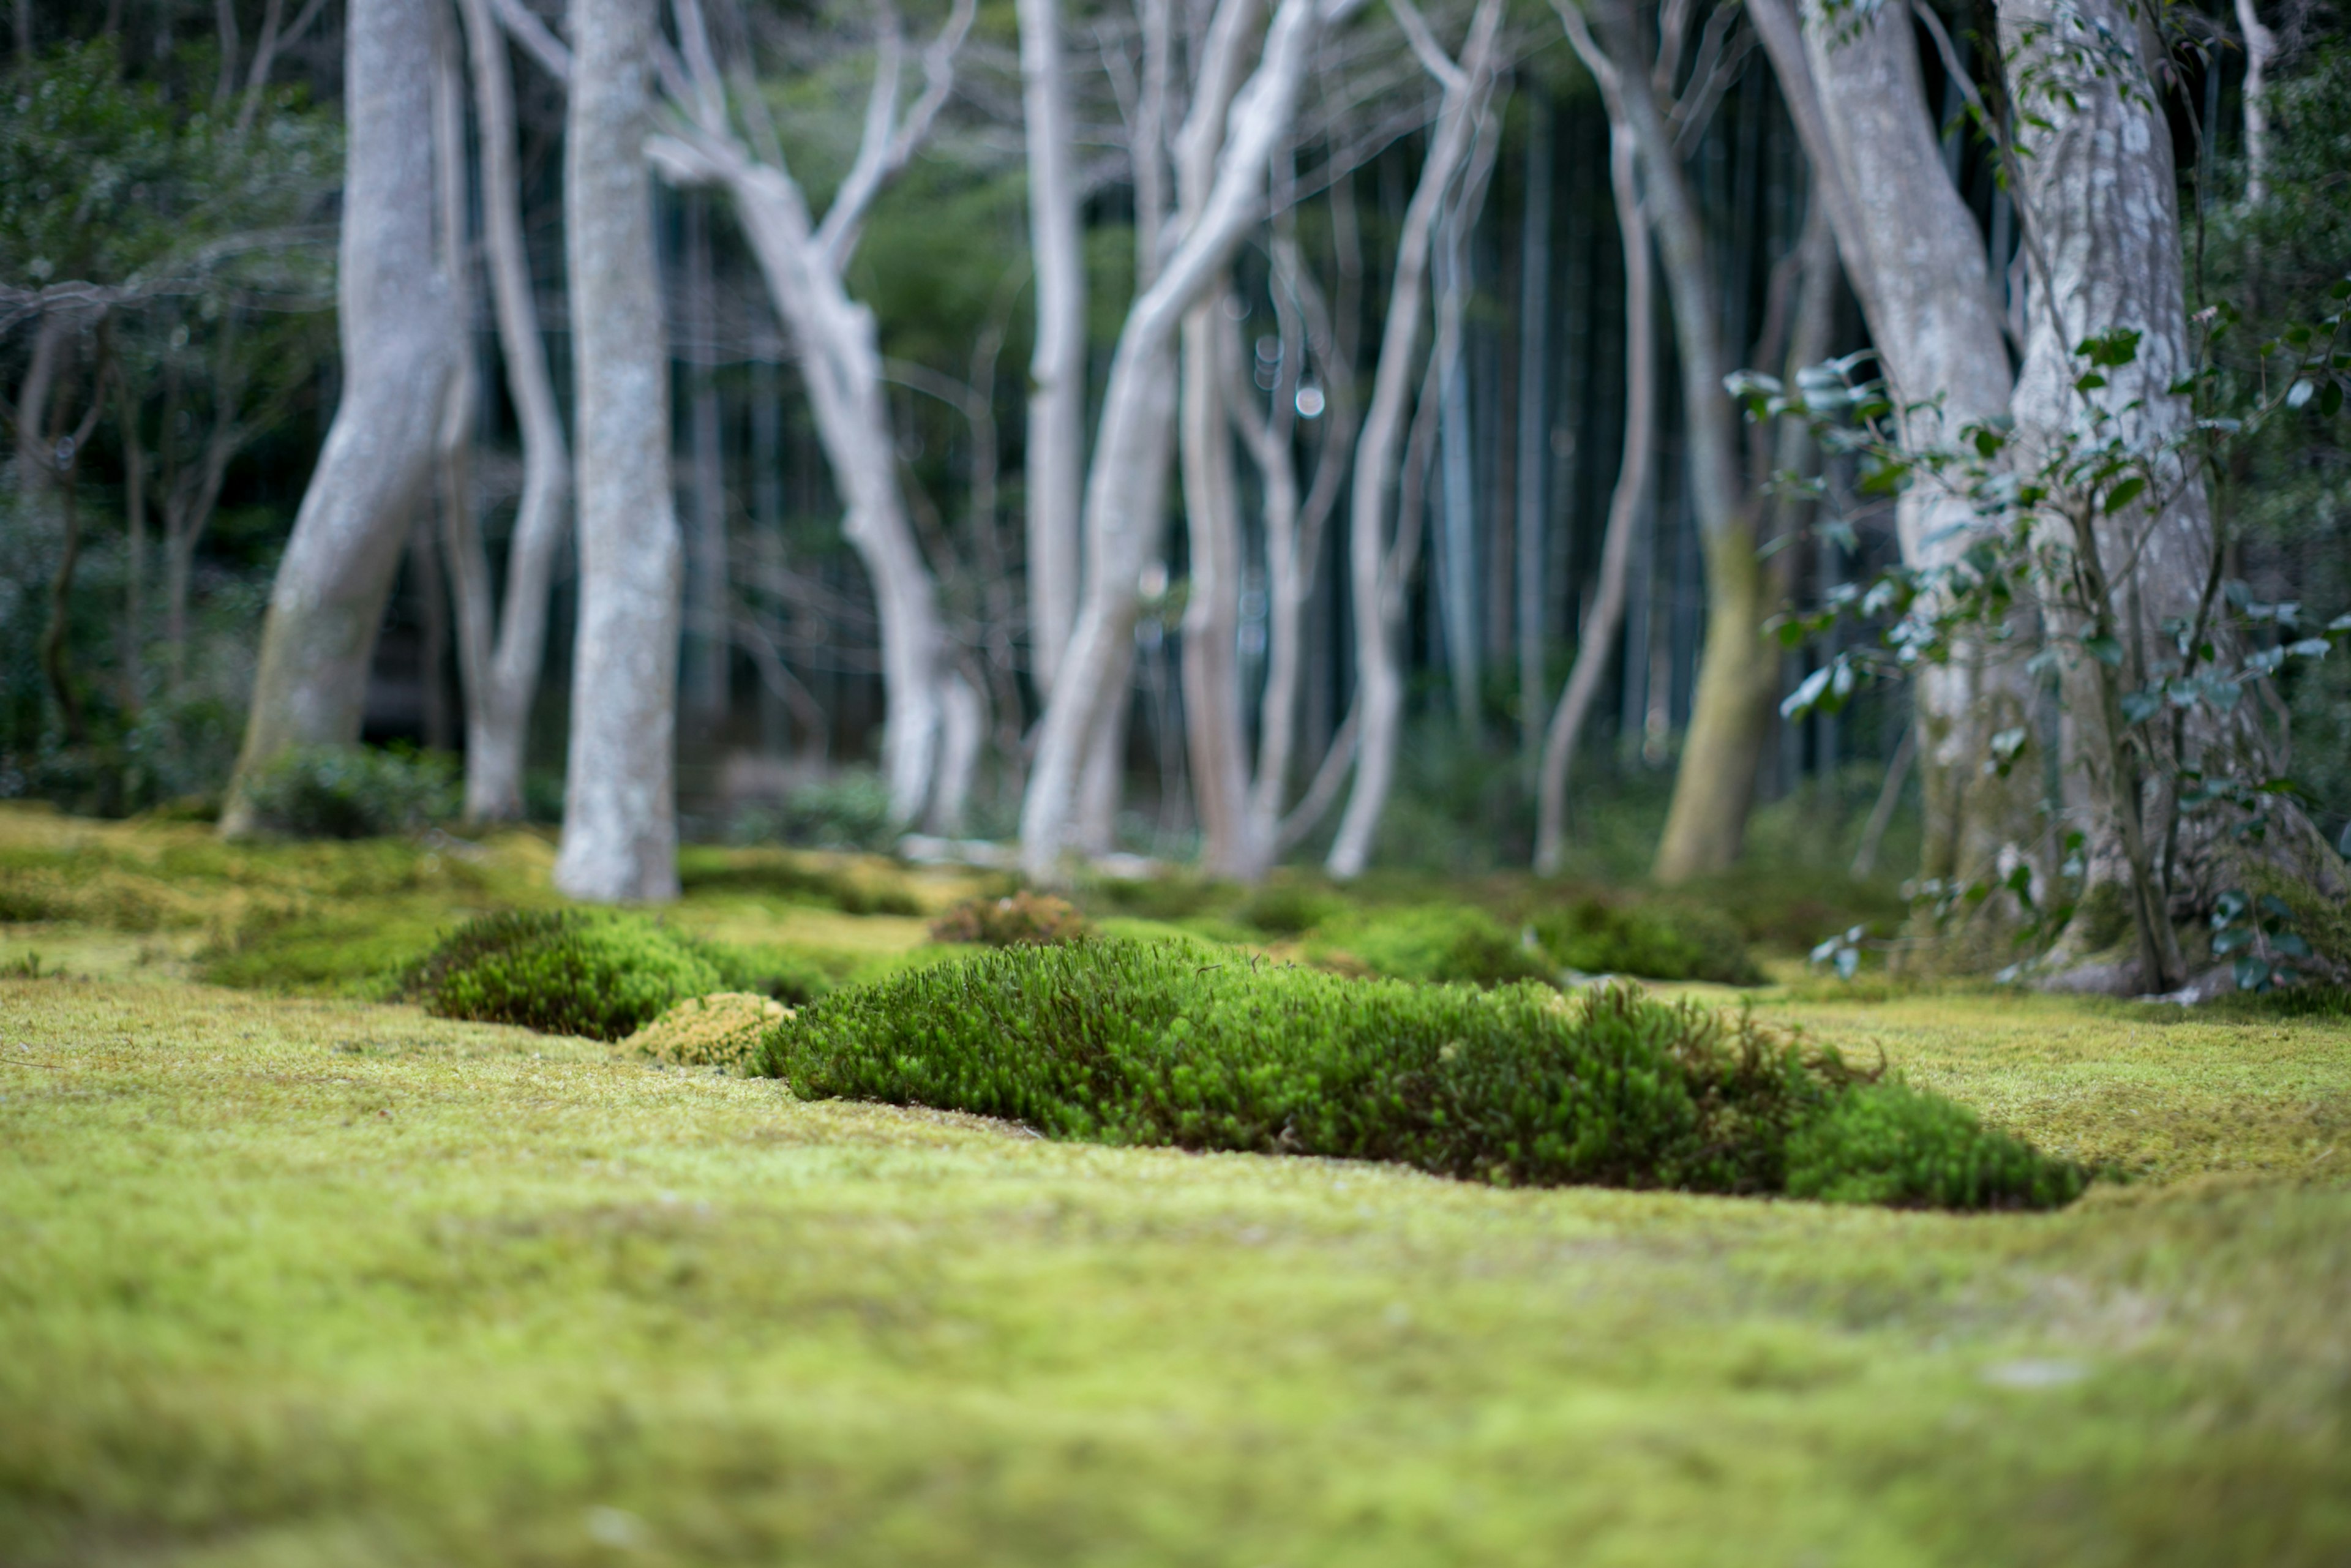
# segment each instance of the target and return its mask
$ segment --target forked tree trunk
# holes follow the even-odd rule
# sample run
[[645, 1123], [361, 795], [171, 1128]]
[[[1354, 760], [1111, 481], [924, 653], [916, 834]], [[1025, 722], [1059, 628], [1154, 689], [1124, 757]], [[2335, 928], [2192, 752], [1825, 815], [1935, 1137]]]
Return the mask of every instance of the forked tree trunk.
[[[564, 535], [569, 459], [539, 329], [521, 225], [512, 85], [507, 47], [486, 0], [460, 0], [475, 87], [486, 257], [508, 393], [517, 417], [524, 465], [523, 485], [508, 549], [504, 593], [490, 656], [467, 688], [466, 815], [471, 821], [516, 820], [523, 816], [523, 779], [529, 713], [542, 665], [549, 583]], [[488, 565], [476, 550], [460, 565], [477, 625], [489, 618]]]
[[1231, 99], [1214, 182], [1165, 265], [1131, 307], [1112, 366], [1086, 495], [1086, 594], [1047, 711], [1021, 817], [1023, 870], [1036, 881], [1065, 876], [1064, 853], [1072, 847], [1087, 762], [1125, 688], [1116, 682], [1130, 657], [1140, 572], [1157, 538], [1174, 420], [1176, 341], [1184, 315], [1214, 287], [1261, 206], [1269, 160], [1290, 131], [1299, 94], [1324, 19], [1317, 0], [1283, 0], [1269, 25], [1258, 68]]
[[563, 835], [554, 879], [572, 896], [608, 902], [674, 898], [678, 891], [674, 770], [682, 550], [670, 480], [668, 370], [652, 226], [650, 180], [644, 152], [654, 22], [653, 0], [576, 0], [569, 16], [575, 51], [566, 135], [565, 217], [576, 375], [580, 583]]
[[1353, 878], [1365, 871], [1393, 782], [1404, 695], [1398, 642], [1405, 586], [1388, 537], [1388, 513], [1399, 477], [1432, 246], [1447, 193], [1468, 156], [1490, 97], [1501, 10], [1496, 0], [1480, 0], [1458, 63], [1445, 80], [1437, 123], [1400, 235], [1371, 395], [1356, 450], [1350, 505], [1349, 567], [1355, 624], [1357, 751], [1353, 783], [1325, 865], [1333, 877]]
[[346, 34], [346, 177], [338, 267], [344, 391], [278, 570], [264, 623], [259, 664], [245, 738], [220, 827], [225, 836], [246, 834], [255, 828], [250, 790], [262, 770], [290, 747], [357, 741], [377, 632], [413, 513], [429, 482], [444, 386], [454, 366], [451, 301], [434, 246], [433, 8], [423, 0], [352, 0]]
[[1623, 622], [1634, 538], [1654, 466], [1656, 448], [1656, 312], [1649, 232], [1637, 185], [1635, 148], [1612, 83], [1604, 82], [1604, 97], [1610, 112], [1610, 173], [1625, 270], [1625, 415], [1620, 467], [1610, 502], [1595, 593], [1578, 634], [1573, 666], [1545, 737], [1538, 788], [1537, 873], [1548, 875], [1559, 872], [1564, 856], [1569, 773], [1581, 731], [1599, 694], [1602, 674], [1613, 657]]
[[[1814, 188], [1836, 228], [1840, 251], [1896, 403], [1905, 407], [1904, 444], [1917, 453], [1955, 444], [1966, 425], [2001, 419], [2008, 411], [2011, 375], [1980, 232], [1951, 182], [1927, 105], [1910, 18], [1899, 6], [1869, 16], [1827, 15], [1815, 0], [1801, 10], [1793, 0], [1752, 0], [1750, 8], [1814, 171]], [[1972, 643], [1949, 663], [1922, 669], [1913, 692], [1927, 822], [1920, 875], [1962, 885], [1995, 880], [2018, 855], [2031, 856], [2043, 835], [2038, 765], [2030, 761], [2003, 773], [1982, 766], [1999, 732], [2032, 729], [2033, 682], [2020, 660]], [[1966, 547], [1971, 503], [1922, 479], [1902, 495], [1896, 517], [1905, 564], [1928, 570], [1948, 566]], [[2005, 952], [2004, 918], [2013, 910], [2004, 895], [1979, 905], [1967, 943], [1973, 957]]]
[[1036, 333], [1030, 366], [1026, 465], [1028, 594], [1031, 670], [1040, 692], [1049, 696], [1076, 611], [1078, 595], [1086, 380], [1086, 295], [1080, 193], [1071, 162], [1074, 135], [1057, 0], [1019, 0], [1031, 246], [1036, 287]]

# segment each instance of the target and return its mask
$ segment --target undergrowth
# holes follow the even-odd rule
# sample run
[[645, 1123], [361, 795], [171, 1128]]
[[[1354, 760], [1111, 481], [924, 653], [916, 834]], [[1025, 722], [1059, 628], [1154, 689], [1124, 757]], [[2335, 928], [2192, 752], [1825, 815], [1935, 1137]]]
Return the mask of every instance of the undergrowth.
[[1953, 1207], [2054, 1207], [2082, 1190], [2084, 1173], [1979, 1124], [1963, 1107], [1852, 1069], [1833, 1051], [1811, 1051], [1740, 1017], [1657, 1001], [1627, 986], [1595, 987], [1573, 998], [1528, 984], [1494, 990], [1364, 980], [1243, 959], [1204, 964], [1196, 946], [1099, 940], [1063, 946], [1008, 948], [832, 996], [774, 1027], [761, 1065], [803, 1097], [876, 1100], [1016, 1119], [1054, 1138], [1387, 1161], [1498, 1186], [1591, 1184], [1724, 1193], [1793, 1192], [1832, 1199]]
[[414, 967], [404, 988], [432, 1012], [443, 1017], [515, 1024], [546, 1032], [615, 1040], [626, 1038], [684, 998], [725, 991], [752, 991], [794, 1003], [810, 1000], [828, 987], [826, 977], [805, 960], [780, 955], [759, 956], [691, 936], [658, 921], [614, 913], [550, 910], [508, 912], [477, 918], [456, 930]]

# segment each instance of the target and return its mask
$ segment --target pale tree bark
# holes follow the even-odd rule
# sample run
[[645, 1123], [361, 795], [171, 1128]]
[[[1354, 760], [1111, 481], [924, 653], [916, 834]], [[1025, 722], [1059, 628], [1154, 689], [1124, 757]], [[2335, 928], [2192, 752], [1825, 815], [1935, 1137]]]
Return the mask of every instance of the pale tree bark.
[[346, 31], [346, 177], [338, 269], [344, 390], [272, 588], [248, 723], [220, 830], [234, 837], [255, 828], [249, 790], [263, 769], [293, 746], [356, 742], [376, 635], [412, 517], [430, 481], [439, 410], [454, 363], [451, 298], [434, 247], [432, 8], [425, 0], [352, 0]]
[[1124, 694], [1123, 682], [1113, 685], [1131, 653], [1140, 572], [1157, 540], [1173, 424], [1177, 340], [1184, 316], [1214, 288], [1237, 246], [1262, 209], [1269, 162], [1289, 134], [1315, 45], [1325, 25], [1352, 10], [1352, 0], [1282, 0], [1268, 26], [1257, 68], [1232, 96], [1213, 183], [1156, 277], [1132, 304], [1113, 358], [1086, 491], [1086, 589], [1059, 681], [1048, 705], [1021, 818], [1023, 870], [1039, 882], [1064, 876], [1063, 853], [1072, 846], [1088, 755]]
[[[683, 183], [715, 183], [726, 187], [799, 355], [820, 444], [847, 510], [843, 532], [872, 579], [883, 646], [885, 702], [883, 770], [895, 819], [908, 825], [922, 820], [940, 760], [947, 653], [935, 588], [898, 487], [896, 444], [888, 413], [876, 323], [871, 308], [849, 294], [844, 275], [872, 202], [926, 136], [952, 86], [954, 59], [973, 18], [973, 0], [961, 0], [924, 55], [925, 89], [903, 111], [898, 90], [906, 51], [893, 12], [884, 11], [862, 139], [850, 171], [820, 223], [813, 222], [802, 193], [768, 134], [762, 153], [749, 152], [732, 131], [730, 101], [694, 0], [677, 5], [684, 60], [673, 63], [671, 129], [647, 144], [666, 177]], [[766, 124], [755, 93], [744, 93], [739, 110], [758, 128]]]
[[554, 880], [572, 896], [605, 902], [667, 899], [677, 894], [674, 753], [683, 552], [671, 487], [668, 370], [652, 222], [650, 178], [644, 152], [655, 29], [653, 0], [574, 0], [569, 22], [575, 51], [565, 139], [565, 223], [575, 362], [580, 586], [563, 834]]
[[[1356, 449], [1350, 507], [1349, 567], [1355, 629], [1357, 739], [1354, 780], [1325, 865], [1332, 876], [1352, 878], [1365, 871], [1393, 782], [1404, 695], [1398, 637], [1404, 611], [1404, 564], [1390, 547], [1388, 516], [1399, 473], [1432, 249], [1448, 192], [1465, 164], [1486, 117], [1493, 83], [1502, 9], [1496, 0], [1480, 0], [1458, 62], [1445, 57], [1408, 5], [1398, 5], [1397, 16], [1443, 92], [1434, 131], [1400, 235], [1373, 385]], [[1414, 524], [1410, 515], [1399, 518], [1399, 532]]]
[[[1186, 313], [1181, 329], [1179, 428], [1182, 485], [1189, 557], [1189, 585], [1182, 629], [1181, 675], [1191, 789], [1202, 835], [1201, 867], [1210, 876], [1246, 876], [1258, 855], [1249, 841], [1247, 741], [1238, 651], [1242, 554], [1239, 502], [1226, 402], [1232, 329], [1223, 315], [1230, 279], [1220, 277]], [[1176, 167], [1178, 225], [1202, 210], [1213, 183], [1232, 95], [1238, 87], [1246, 43], [1257, 22], [1258, 5], [1250, 0], [1219, 5], [1212, 19], [1192, 87], [1193, 106], [1177, 141]]]
[[[1908, 12], [1898, 5], [1870, 15], [1826, 13], [1817, 0], [1752, 0], [1749, 6], [1813, 169], [1815, 198], [1825, 204], [1900, 418], [1903, 443], [1917, 454], [1956, 444], [1967, 425], [1996, 422], [2007, 414], [2012, 377], [1980, 231], [1950, 180], [1927, 103]], [[2033, 728], [2034, 682], [2021, 662], [1972, 641], [1949, 662], [1921, 670], [1913, 694], [1927, 825], [1920, 875], [1960, 885], [1996, 880], [2043, 838], [2038, 765], [1988, 770], [1993, 735]], [[1925, 480], [1906, 490], [1896, 507], [1897, 533], [1906, 565], [1930, 571], [1949, 566], [1966, 547], [1972, 504]], [[1970, 946], [1988, 956], [2011, 908], [2004, 898], [1980, 904]]]
[[1058, 0], [1019, 0], [1031, 247], [1036, 287], [1036, 329], [1029, 371], [1026, 467], [1028, 592], [1031, 673], [1040, 693], [1049, 696], [1077, 608], [1087, 368], [1086, 289], [1079, 183], [1072, 164], [1072, 120]]
[[[565, 436], [549, 371], [521, 225], [512, 82], [506, 47], [487, 0], [460, 0], [475, 89], [485, 252], [507, 385], [519, 428], [525, 475], [507, 553], [505, 588], [494, 639], [475, 631], [489, 654], [468, 663], [465, 813], [469, 821], [509, 821], [523, 816], [523, 777], [529, 714], [542, 666], [549, 587], [566, 522], [569, 465]], [[455, 558], [461, 585], [461, 629], [468, 617], [479, 630], [490, 620], [489, 571], [475, 538], [475, 549]]]
[[1708, 590], [1708, 622], [1693, 709], [1653, 873], [1668, 885], [1727, 869], [1738, 859], [1777, 679], [1777, 659], [1767, 655], [1761, 636], [1770, 583], [1757, 555], [1754, 509], [1742, 503], [1735, 411], [1723, 384], [1729, 362], [1704, 222], [1651, 81], [1651, 61], [1628, 0], [1602, 0], [1592, 6], [1598, 38], [1571, 6], [1558, 6], [1572, 39], [1588, 63], [1604, 57], [1613, 64], [1646, 182], [1646, 193], [1674, 317], [1682, 392], [1688, 493], [1701, 535]]
[[686, 614], [690, 653], [685, 677], [686, 705], [700, 732], [713, 735], [726, 718], [730, 660], [728, 545], [718, 392], [715, 368], [716, 287], [709, 203], [696, 193], [686, 203], [683, 289], [685, 321], [689, 490], [692, 505], [687, 550]]
[[1555, 874], [1562, 867], [1565, 846], [1568, 780], [1578, 738], [1594, 703], [1623, 623], [1633, 542], [1655, 463], [1656, 392], [1656, 311], [1648, 224], [1638, 189], [1635, 149], [1612, 72], [1600, 78], [1610, 118], [1610, 179], [1623, 251], [1625, 280], [1625, 419], [1619, 470], [1611, 498], [1595, 592], [1578, 633], [1574, 663], [1545, 736], [1538, 788], [1538, 830], [1534, 865], [1540, 874]]
[[[2183, 433], [2194, 412], [2174, 388], [2192, 372], [2170, 142], [2156, 82], [2161, 46], [2127, 0], [2009, 0], [1998, 9], [2003, 64], [2020, 109], [2015, 177], [2035, 271], [2022, 365], [2012, 399], [2018, 451], [2028, 464], [2090, 433], [2094, 408], [2113, 421], [2105, 434], [2145, 452]], [[2185, 978], [2167, 893], [2191, 904], [2210, 894], [2231, 851], [2212, 826], [2183, 831], [2168, 780], [2134, 767], [2122, 742], [2112, 687], [2145, 685], [2168, 652], [2164, 623], [2200, 616], [2216, 574], [2212, 516], [2199, 474], [2187, 468], [2147, 493], [2165, 503], [2102, 509], [2065, 541], [2105, 588], [2125, 656], [2110, 677], [2082, 657], [2065, 674], [2069, 808], [2088, 835], [2091, 885], [2112, 884], [2134, 908], [2141, 936], [2137, 971], [2114, 983], [2165, 990]], [[2212, 769], [2270, 777], [2269, 740], [2244, 703], [2230, 719], [2195, 718], [2184, 737], [2189, 758]], [[2093, 335], [2120, 330], [2139, 334], [2132, 361], [2103, 370], [2105, 384], [2082, 388], [2076, 346]], [[2086, 955], [2061, 943], [2056, 967]]]
[[[2254, 0], [2235, 0], [2235, 9], [2246, 52], [2246, 71], [2241, 91], [2243, 106], [2243, 149], [2247, 172], [2244, 198], [2248, 205], [2259, 206], [2267, 196], [2268, 134], [2267, 72], [2278, 47], [2275, 34], [2260, 20]], [[2202, 132], [2208, 138], [2214, 134], [2216, 127], [2205, 126]]]
[[448, 603], [455, 603], [460, 684], [465, 693], [479, 687], [489, 645], [486, 586], [474, 576], [481, 554], [469, 464], [479, 406], [479, 387], [471, 342], [473, 308], [467, 232], [467, 191], [462, 67], [448, 15], [436, 7], [434, 99], [434, 142], [442, 268], [450, 288], [454, 368], [447, 382], [436, 444], [436, 472], [441, 528], [437, 546], [431, 528], [419, 528], [412, 547], [411, 567], [423, 586], [425, 638], [424, 686], [427, 745], [437, 750], [449, 748], [455, 738], [444, 701], [441, 666], [448, 637]]

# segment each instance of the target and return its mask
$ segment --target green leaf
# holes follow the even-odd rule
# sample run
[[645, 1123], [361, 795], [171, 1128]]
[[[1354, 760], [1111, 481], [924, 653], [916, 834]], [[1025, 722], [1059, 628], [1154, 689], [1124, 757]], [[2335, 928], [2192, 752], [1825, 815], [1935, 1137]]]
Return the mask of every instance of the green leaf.
[[2120, 668], [2125, 650], [2119, 641], [2113, 636], [2101, 634], [2085, 640], [2084, 648], [2095, 659], [2112, 668]]
[[2147, 488], [2145, 476], [2134, 476], [2116, 484], [2107, 491], [2103, 502], [2103, 509], [2110, 515], [2118, 511]]

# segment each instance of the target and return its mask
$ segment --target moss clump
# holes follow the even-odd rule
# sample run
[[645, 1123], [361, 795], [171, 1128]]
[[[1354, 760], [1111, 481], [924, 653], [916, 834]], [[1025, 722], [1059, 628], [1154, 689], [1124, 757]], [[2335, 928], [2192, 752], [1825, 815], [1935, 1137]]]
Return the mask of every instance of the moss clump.
[[1047, 946], [1078, 940], [1090, 930], [1084, 916], [1068, 900], [1026, 891], [999, 898], [973, 898], [956, 905], [931, 924], [930, 934], [934, 942], [1005, 946], [1024, 945]]
[[1620, 906], [1588, 898], [1536, 913], [1530, 923], [1543, 950], [1562, 967], [1586, 974], [1617, 973], [1661, 980], [1699, 980], [1732, 985], [1760, 985], [1765, 977], [1749, 954], [1736, 925], [1726, 916], [1702, 909], [1669, 904]]
[[1342, 972], [1426, 982], [1460, 982], [1489, 987], [1524, 980], [1552, 980], [1557, 967], [1485, 911], [1468, 905], [1431, 904], [1376, 910], [1323, 925], [1306, 948], [1310, 960]]
[[664, 1064], [683, 1067], [720, 1067], [747, 1076], [756, 1071], [762, 1038], [778, 1023], [790, 1016], [790, 1009], [769, 997], [746, 992], [718, 992], [681, 1001], [622, 1042], [623, 1049]]
[[355, 747], [324, 747], [291, 749], [270, 765], [252, 789], [252, 804], [257, 823], [266, 831], [301, 839], [360, 839], [410, 831], [455, 816], [458, 804], [457, 763], [437, 754]]
[[[765, 1042], [760, 1067], [803, 1095], [918, 1104], [1023, 1121], [1051, 1138], [1385, 1160], [1447, 1176], [1510, 1185], [1594, 1184], [1729, 1193], [1787, 1191], [1793, 1148], [1816, 1195], [1852, 1200], [2024, 1206], [2061, 1203], [2079, 1190], [2079, 1177], [1928, 1096], [1888, 1092], [1828, 1052], [1808, 1052], [1740, 1019], [1660, 1002], [1627, 987], [1598, 987], [1573, 999], [1533, 985], [1493, 990], [1351, 980], [1299, 967], [1208, 962], [1183, 945], [1097, 941], [1055, 947], [1007, 949], [836, 996], [776, 1025]], [[1805, 1140], [1825, 1120], [1837, 1130]]]
[[543, 1031], [619, 1041], [683, 998], [729, 990], [750, 990], [795, 1000], [809, 1000], [827, 985], [814, 967], [776, 956], [762, 958], [687, 936], [656, 921], [621, 914], [562, 910], [510, 912], [476, 918], [450, 936], [415, 968], [406, 987], [432, 1012], [445, 1017], [516, 1024]]

